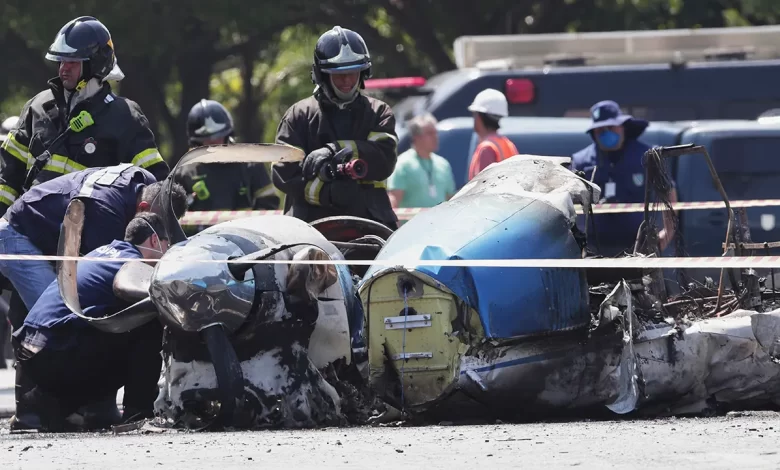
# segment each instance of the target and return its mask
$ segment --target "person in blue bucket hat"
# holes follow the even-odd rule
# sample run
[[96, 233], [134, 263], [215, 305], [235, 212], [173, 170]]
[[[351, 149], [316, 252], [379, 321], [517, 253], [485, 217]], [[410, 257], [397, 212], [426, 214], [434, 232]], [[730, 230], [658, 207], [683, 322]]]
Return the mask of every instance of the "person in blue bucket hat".
[[[649, 125], [649, 122], [623, 113], [617, 103], [609, 100], [596, 103], [590, 110], [593, 121], [587, 132], [593, 140], [592, 144], [572, 155], [571, 169], [584, 172], [587, 179], [591, 180], [601, 188], [601, 203], [640, 203], [644, 201], [645, 191], [643, 156], [651, 147], [639, 139]], [[640, 225], [644, 216], [642, 211], [632, 213], [606, 214], [595, 216], [595, 236], [599, 254], [606, 256], [616, 256], [625, 251], [631, 252]], [[664, 228], [659, 233], [661, 251], [665, 249], [674, 235], [674, 230], [668, 218], [664, 216]], [[669, 194], [672, 203], [677, 201], [676, 189]], [[593, 239], [592, 226], [586, 228], [589, 239]], [[588, 244], [594, 246], [593, 241]]]

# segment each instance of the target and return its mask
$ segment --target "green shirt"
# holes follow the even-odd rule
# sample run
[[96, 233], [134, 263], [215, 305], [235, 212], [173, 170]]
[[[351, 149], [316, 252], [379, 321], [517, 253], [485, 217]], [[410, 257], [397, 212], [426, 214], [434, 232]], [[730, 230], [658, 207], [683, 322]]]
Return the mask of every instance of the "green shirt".
[[449, 162], [441, 156], [431, 153], [429, 160], [420, 158], [414, 149], [410, 149], [398, 156], [395, 169], [388, 181], [388, 189], [404, 191], [403, 197], [399, 204], [400, 208], [427, 208], [432, 207], [442, 202], [455, 193], [455, 185], [453, 173]]

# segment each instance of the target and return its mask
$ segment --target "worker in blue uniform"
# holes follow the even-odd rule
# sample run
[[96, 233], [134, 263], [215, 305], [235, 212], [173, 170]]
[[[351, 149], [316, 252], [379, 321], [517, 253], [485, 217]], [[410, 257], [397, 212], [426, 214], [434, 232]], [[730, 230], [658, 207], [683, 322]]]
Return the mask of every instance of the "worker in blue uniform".
[[[592, 124], [587, 131], [594, 143], [572, 155], [571, 169], [585, 172], [585, 178], [592, 181], [601, 188], [601, 203], [643, 203], [645, 198], [645, 169], [643, 163], [643, 156], [651, 147], [639, 139], [648, 126], [648, 122], [623, 113], [615, 101], [602, 101], [591, 107]], [[600, 254], [604, 256], [615, 256], [624, 251], [632, 252], [639, 227], [645, 215], [641, 212], [595, 215], [595, 233], [591, 231], [591, 227], [585, 227], [590, 239], [595, 235]], [[660, 249], [664, 250], [674, 235], [673, 226], [665, 211], [664, 216], [664, 227], [659, 233]], [[673, 203], [677, 201], [676, 190], [672, 189], [669, 199]]]
[[[101, 428], [120, 422], [152, 417], [162, 362], [161, 352], [163, 328], [159, 320], [155, 319], [127, 333], [111, 333], [100, 331], [70, 311], [60, 294], [59, 284], [56, 280], [49, 285], [31, 310], [22, 327], [13, 333], [17, 362], [16, 413], [11, 422], [13, 429], [34, 429], [54, 432]], [[130, 221], [123, 237], [88, 252], [87, 257], [158, 260], [168, 249], [168, 237], [161, 216], [150, 212], [141, 212]], [[80, 263], [77, 276], [77, 286], [84, 315], [95, 318], [111, 315], [130, 306], [131, 302], [117, 298], [113, 291], [113, 281], [124, 262], [96, 262]], [[83, 408], [111, 399], [112, 412], [94, 413], [92, 419], [85, 419]], [[120, 418], [115, 400], [120, 387], [124, 387], [123, 414]]]
[[[117, 239], [122, 240], [127, 223], [140, 211], [158, 211], [160, 207], [158, 196], [163, 185], [148, 171], [127, 163], [115, 166], [89, 169], [64, 175], [35, 186], [18, 198], [11, 206], [0, 221], [0, 253], [7, 255], [56, 255], [60, 230], [69, 203], [76, 198], [84, 200], [85, 212], [82, 245], [82, 252], [88, 252]], [[10, 281], [20, 296], [27, 310], [31, 309], [43, 291], [55, 278], [54, 266], [48, 261], [18, 260], [0, 260], [0, 273]], [[172, 195], [173, 209], [177, 217], [181, 217], [187, 209], [185, 188], [175, 184]], [[11, 318], [14, 329], [19, 327], [19, 321]]]

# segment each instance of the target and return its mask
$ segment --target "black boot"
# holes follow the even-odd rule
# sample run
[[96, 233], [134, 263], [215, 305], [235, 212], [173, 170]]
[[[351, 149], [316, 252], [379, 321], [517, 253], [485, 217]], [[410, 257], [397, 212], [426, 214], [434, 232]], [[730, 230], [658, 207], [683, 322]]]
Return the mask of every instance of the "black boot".
[[20, 295], [14, 290], [11, 295], [9, 302], [8, 319], [11, 325], [12, 331], [15, 331], [22, 327], [28, 313], [28, 311]]
[[7, 369], [7, 364], [6, 353], [7, 345], [10, 341], [9, 323], [4, 312], [0, 312], [0, 369]]
[[90, 403], [81, 407], [74, 413], [67, 417], [68, 423], [79, 428], [79, 430], [90, 431], [105, 429], [109, 429], [112, 425], [119, 424], [122, 420], [122, 416], [116, 404], [116, 391], [114, 394], [107, 396], [101, 400]]
[[60, 405], [57, 399], [42, 391], [24, 372], [23, 361], [16, 361], [15, 366], [16, 372], [15, 395], [16, 412], [10, 421], [11, 430], [34, 430], [46, 432], [60, 432], [65, 430], [65, 424]]

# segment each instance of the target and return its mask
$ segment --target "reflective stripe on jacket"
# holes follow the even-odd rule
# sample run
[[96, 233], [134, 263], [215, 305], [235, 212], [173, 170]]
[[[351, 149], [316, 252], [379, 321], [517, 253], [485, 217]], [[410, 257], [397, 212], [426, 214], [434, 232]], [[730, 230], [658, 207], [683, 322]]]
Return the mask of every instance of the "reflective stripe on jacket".
[[[72, 111], [68, 114], [61, 81], [57, 78], [49, 81], [50, 88], [38, 94], [25, 104], [16, 129], [12, 131], [0, 148], [0, 214], [23, 193], [22, 187], [35, 158], [48, 149], [52, 155], [35, 179], [33, 185], [70, 173], [90, 168], [111, 166], [126, 163], [148, 170], [159, 182], [169, 175], [169, 167], [160, 155], [147, 119], [136, 102], [112, 94], [110, 85], [106, 84], [93, 96], [75, 105]], [[60, 145], [49, 149], [50, 144], [69, 126], [70, 121], [86, 110], [94, 120], [93, 124], [71, 131]]]
[[300, 148], [306, 155], [332, 142], [339, 148], [352, 148], [352, 158], [362, 158], [367, 164], [367, 177], [359, 182], [360, 198], [353, 200], [350, 207], [340, 207], [330, 203], [331, 190], [339, 183], [325, 182], [316, 177], [312, 182], [303, 179], [300, 162], [277, 163], [273, 165], [273, 182], [278, 189], [285, 193], [285, 213], [310, 222], [321, 218], [343, 215], [362, 217], [380, 222], [395, 230], [397, 226], [397, 218], [390, 203], [385, 182], [396, 168], [398, 139], [395, 130], [395, 118], [391, 107], [379, 100], [361, 95], [345, 110], [338, 110], [314, 96], [301, 100], [290, 107], [283, 117], [277, 130], [276, 142]]

